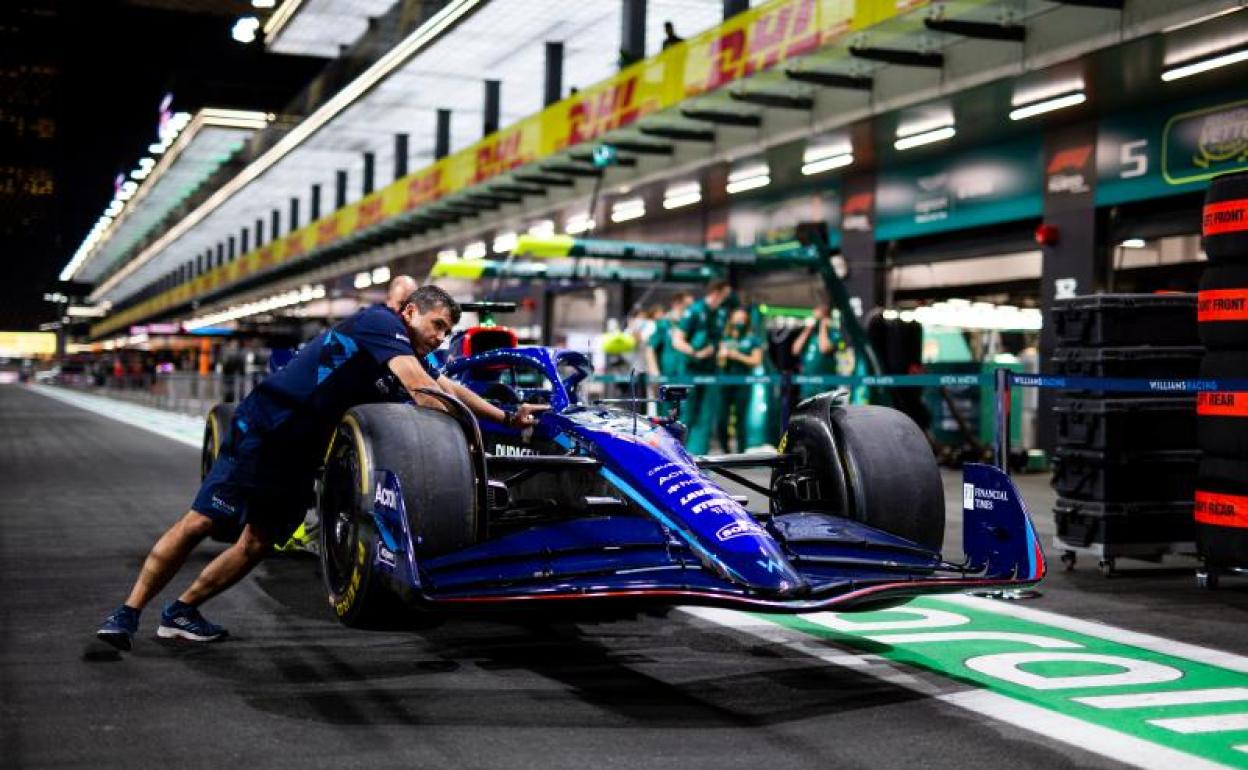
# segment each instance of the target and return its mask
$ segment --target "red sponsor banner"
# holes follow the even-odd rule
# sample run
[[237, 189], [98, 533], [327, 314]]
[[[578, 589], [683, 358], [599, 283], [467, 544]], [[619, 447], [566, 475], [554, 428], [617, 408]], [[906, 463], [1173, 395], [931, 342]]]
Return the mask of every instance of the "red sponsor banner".
[[568, 110], [569, 133], [566, 141], [566, 145], [574, 145], [594, 138], [606, 132], [630, 124], [641, 115], [637, 84], [641, 75], [635, 72], [623, 80], [571, 104]]
[[301, 232], [299, 232], [287, 237], [284, 242], [284, 252], [285, 260], [289, 260], [304, 253], [305, 249]]
[[1202, 392], [1197, 394], [1197, 414], [1201, 416], [1228, 417], [1248, 417], [1248, 393], [1240, 392]]
[[403, 209], [408, 210], [437, 200], [441, 196], [442, 168], [434, 168], [430, 172], [411, 179], [407, 183], [407, 198]]
[[1200, 523], [1229, 527], [1248, 528], [1248, 497], [1243, 496], [1197, 490], [1195, 494], [1195, 520]]
[[1202, 233], [1205, 237], [1248, 230], [1248, 199], [1235, 200], [1206, 204], [1203, 209]]
[[357, 218], [354, 230], [357, 232], [373, 226], [379, 223], [386, 217], [383, 208], [383, 198], [379, 196], [370, 200], [362, 201], [357, 211]]
[[338, 219], [335, 215], [318, 223], [316, 229], [316, 242], [317, 246], [322, 246], [331, 243], [339, 238]]
[[276, 256], [274, 247], [270, 244], [262, 248], [259, 253], [258, 262], [258, 269], [263, 269], [276, 264]]
[[1198, 295], [1198, 322], [1243, 321], [1248, 321], [1248, 288], [1241, 289], [1225, 289], [1201, 291]]

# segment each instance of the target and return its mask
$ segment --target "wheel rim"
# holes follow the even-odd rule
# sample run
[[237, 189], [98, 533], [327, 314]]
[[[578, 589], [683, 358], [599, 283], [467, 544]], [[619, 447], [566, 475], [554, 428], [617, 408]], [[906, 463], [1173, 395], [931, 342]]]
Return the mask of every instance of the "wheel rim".
[[349, 443], [331, 458], [327, 474], [321, 525], [325, 534], [326, 545], [325, 552], [326, 577], [333, 591], [338, 593], [344, 590], [352, 572], [358, 533], [358, 521], [355, 511], [354, 481], [358, 476], [358, 463], [353, 449]]

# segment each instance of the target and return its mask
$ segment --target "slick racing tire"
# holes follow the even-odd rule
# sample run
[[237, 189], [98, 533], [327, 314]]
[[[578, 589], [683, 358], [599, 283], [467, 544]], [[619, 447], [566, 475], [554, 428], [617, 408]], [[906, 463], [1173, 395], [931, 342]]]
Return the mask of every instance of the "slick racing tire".
[[1215, 263], [1248, 264], [1248, 172], [1239, 172], [1215, 177], [1208, 188], [1202, 214], [1202, 243], [1209, 260]]
[[[236, 405], [231, 403], [217, 403], [207, 415], [201, 450], [201, 481], [206, 478], [224, 447], [229, 443], [231, 434]], [[214, 542], [235, 543], [241, 533], [241, 526], [219, 522], [214, 524], [210, 537]]]
[[1198, 326], [1201, 344], [1208, 350], [1248, 350], [1248, 253], [1244, 264], [1209, 265], [1204, 270], [1199, 284], [1198, 305]]
[[372, 513], [379, 471], [390, 471], [397, 477], [417, 560], [451, 552], [475, 543], [477, 527], [476, 481], [466, 438], [455, 420], [442, 412], [400, 404], [369, 404], [349, 410], [338, 427], [327, 456], [320, 504], [322, 569], [330, 602], [340, 620], [348, 626], [372, 627], [395, 608], [395, 596], [376, 568], [378, 534]]
[[222, 447], [227, 444], [234, 416], [236, 405], [228, 403], [219, 403], [214, 406], [207, 415], [201, 451], [201, 481], [206, 478], [221, 451]]
[[1208, 566], [1241, 567], [1248, 565], [1248, 528], [1242, 525], [1248, 514], [1248, 460], [1206, 456], [1200, 463], [1195, 497], [1196, 503], [1196, 537], [1198, 553]]
[[[814, 498], [787, 502], [781, 507], [793, 510], [820, 510], [842, 515], [906, 539], [937, 552], [943, 544], [945, 514], [943, 487], [935, 458], [921, 429], [909, 418], [897, 410], [875, 406], [841, 406], [836, 403], [833, 394], [824, 394], [802, 402], [791, 420], [781, 446], [784, 453], [797, 456], [797, 473], [816, 480]], [[773, 475], [773, 488], [781, 477]]]

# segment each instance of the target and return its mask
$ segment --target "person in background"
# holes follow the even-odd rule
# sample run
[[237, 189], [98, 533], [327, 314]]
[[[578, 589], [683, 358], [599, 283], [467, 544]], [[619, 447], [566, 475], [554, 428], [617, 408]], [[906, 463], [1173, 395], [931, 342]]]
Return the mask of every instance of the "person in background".
[[385, 305], [397, 313], [413, 292], [417, 289], [418, 285], [414, 278], [405, 274], [400, 274], [391, 280], [388, 287]]
[[[731, 311], [717, 354], [718, 374], [737, 377], [753, 374], [763, 362], [764, 344], [762, 337], [753, 327], [748, 307], [740, 306]], [[729, 439], [735, 437], [735, 451], [745, 453], [750, 443], [747, 426], [750, 419], [750, 404], [754, 385], [742, 383], [726, 385], [720, 388], [721, 393], [720, 434], [724, 451], [730, 451]]]
[[[827, 304], [820, 304], [814, 308], [811, 318], [798, 336], [794, 339], [791, 353], [801, 361], [801, 374], [806, 375], [833, 375], [837, 373], [837, 358], [838, 346], [843, 349], [844, 345]], [[818, 393], [828, 390], [829, 386], [818, 384], [803, 384], [801, 388], [801, 398], [805, 399]]]
[[[732, 287], [726, 280], [718, 279], [708, 284], [705, 295], [688, 306], [672, 331], [671, 344], [684, 358], [684, 374], [691, 378], [715, 375], [715, 358], [726, 319], [726, 304], [732, 294]], [[688, 427], [687, 450], [692, 454], [705, 454], [709, 449], [710, 439], [716, 429], [719, 396], [718, 387], [705, 384], [696, 384], [690, 390], [683, 417]]]
[[683, 42], [683, 38], [676, 34], [673, 23], [669, 20], [664, 22], [664, 32], [665, 36], [662, 45], [662, 49], [665, 50], [670, 47], [679, 43]]
[[679, 321], [685, 310], [694, 300], [688, 292], [681, 291], [673, 295], [670, 306], [666, 312], [660, 312], [656, 318], [654, 327], [646, 347], [647, 370], [654, 377], [674, 378], [683, 374], [684, 356], [671, 345], [671, 331]]

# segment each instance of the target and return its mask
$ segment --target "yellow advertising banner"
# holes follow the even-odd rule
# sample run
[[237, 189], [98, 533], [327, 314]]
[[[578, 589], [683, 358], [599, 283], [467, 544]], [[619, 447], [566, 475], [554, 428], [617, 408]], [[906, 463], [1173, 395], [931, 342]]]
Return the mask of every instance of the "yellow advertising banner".
[[42, 355], [54, 355], [56, 351], [56, 334], [51, 332], [6, 332], [0, 331], [0, 358], [23, 358]]
[[930, 0], [772, 0], [634, 65], [539, 112], [497, 132], [307, 226], [193, 280], [94, 325], [92, 335], [99, 336], [140, 321], [167, 308], [290, 261], [397, 216], [418, 209], [507, 172], [631, 124], [642, 117], [674, 107], [685, 99], [710, 92], [815, 50], [842, 37], [926, 5]]

